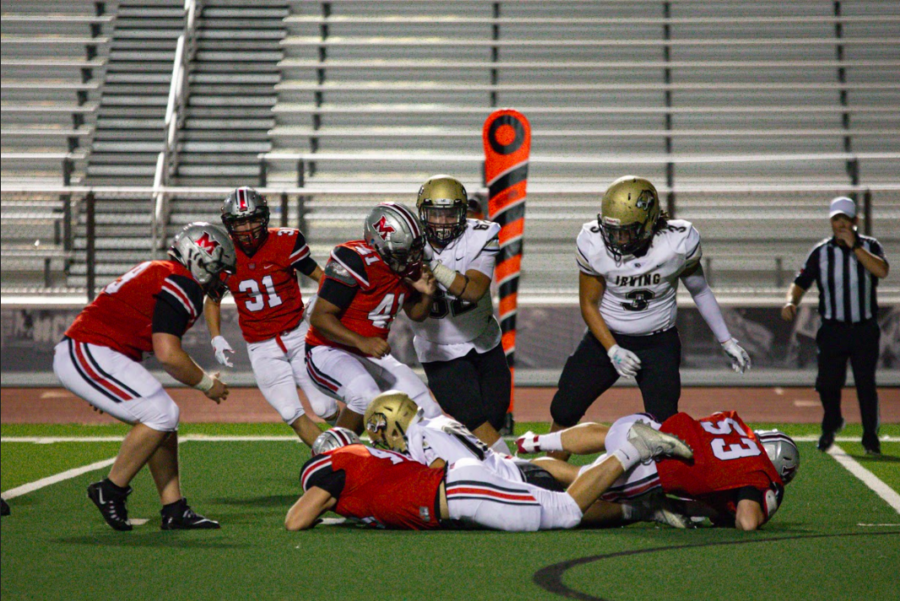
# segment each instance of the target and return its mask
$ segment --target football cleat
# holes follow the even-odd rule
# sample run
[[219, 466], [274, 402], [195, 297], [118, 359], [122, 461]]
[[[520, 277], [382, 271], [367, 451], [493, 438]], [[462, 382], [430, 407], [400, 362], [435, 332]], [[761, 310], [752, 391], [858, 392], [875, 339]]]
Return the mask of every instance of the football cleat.
[[9, 516], [11, 512], [10, 507], [5, 499], [0, 499], [0, 515], [5, 516]]
[[627, 440], [639, 451], [641, 462], [647, 462], [652, 459], [660, 457], [675, 457], [685, 459], [691, 459], [694, 455], [689, 446], [677, 437], [659, 431], [642, 422], [634, 422], [627, 434]]
[[539, 436], [534, 434], [532, 431], [528, 431], [524, 434], [516, 439], [517, 454], [533, 454], [541, 452], [539, 440]]
[[220, 529], [220, 524], [216, 521], [204, 517], [195, 513], [187, 503], [187, 499], [183, 498], [171, 507], [164, 507], [161, 511], [162, 520], [161, 525], [161, 530], [180, 530], [203, 529]]
[[113, 490], [102, 481], [91, 484], [87, 490], [87, 496], [97, 507], [107, 524], [117, 531], [132, 531], [132, 526], [128, 518], [126, 504], [127, 496], [131, 494], [132, 488], [128, 487], [124, 493], [120, 493]]

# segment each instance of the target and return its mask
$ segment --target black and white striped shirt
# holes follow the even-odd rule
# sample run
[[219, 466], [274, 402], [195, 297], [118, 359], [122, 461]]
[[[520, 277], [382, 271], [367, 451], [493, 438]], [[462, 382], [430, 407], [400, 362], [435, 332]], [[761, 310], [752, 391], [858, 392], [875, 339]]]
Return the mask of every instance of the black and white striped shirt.
[[[823, 319], [849, 323], [855, 323], [875, 317], [878, 310], [876, 292], [878, 281], [857, 259], [853, 251], [837, 244], [834, 237], [824, 240], [812, 249], [803, 267], [795, 278], [794, 283], [806, 291], [815, 280], [819, 290], [819, 313]], [[860, 235], [859, 239], [863, 248], [872, 254], [884, 259], [884, 251], [876, 239]]]

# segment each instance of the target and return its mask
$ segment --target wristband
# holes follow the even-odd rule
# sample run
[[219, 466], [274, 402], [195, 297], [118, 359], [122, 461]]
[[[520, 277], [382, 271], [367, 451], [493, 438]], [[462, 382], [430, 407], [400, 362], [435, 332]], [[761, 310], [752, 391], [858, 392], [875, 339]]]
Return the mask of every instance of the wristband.
[[209, 391], [214, 385], [214, 381], [212, 377], [204, 371], [202, 377], [198, 383], [193, 386], [196, 389], [201, 391], [205, 393]]
[[432, 269], [435, 279], [440, 283], [448, 290], [455, 280], [457, 272], [445, 266], [441, 263], [437, 263]]

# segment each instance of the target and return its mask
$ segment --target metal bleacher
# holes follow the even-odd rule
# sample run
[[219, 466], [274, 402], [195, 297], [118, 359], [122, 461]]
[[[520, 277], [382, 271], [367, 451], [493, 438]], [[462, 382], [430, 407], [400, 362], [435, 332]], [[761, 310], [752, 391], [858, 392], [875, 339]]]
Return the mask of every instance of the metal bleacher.
[[[230, 185], [254, 184], [266, 189], [277, 208], [276, 220], [304, 227], [316, 256], [323, 259], [334, 244], [359, 235], [360, 220], [374, 200], [413, 201], [419, 183], [435, 172], [453, 173], [473, 192], [483, 187], [481, 125], [495, 108], [514, 107], [529, 117], [533, 132], [521, 297], [573, 300], [577, 284], [571, 252], [580, 224], [596, 216], [600, 195], [611, 180], [630, 172], [654, 180], [672, 213], [695, 223], [703, 234], [707, 272], [718, 293], [739, 299], [778, 298], [812, 243], [828, 234], [822, 206], [832, 195], [853, 194], [868, 210], [865, 228], [882, 241], [889, 256], [900, 254], [900, 3], [871, 0], [724, 1], [681, 0], [361, 1], [132, 0], [106, 4], [53, 0], [50, 7], [87, 7], [95, 53], [67, 59], [76, 74], [92, 68], [93, 78], [78, 77], [66, 91], [84, 101], [67, 104], [47, 96], [33, 78], [61, 62], [58, 52], [78, 46], [70, 39], [35, 59], [25, 38], [29, 31], [72, 38], [82, 34], [35, 21], [19, 34], [8, 14], [38, 11], [47, 2], [3, 2], [3, 184], [39, 180], [38, 139], [59, 142], [58, 154], [94, 150], [74, 163], [91, 186], [142, 186], [126, 192], [97, 191], [96, 283], [100, 285], [160, 245], [147, 238], [150, 229], [167, 238], [189, 219], [217, 219], [218, 201]], [[70, 247], [80, 257], [66, 268], [68, 289], [83, 290], [86, 275], [84, 214], [76, 206]], [[63, 115], [60, 106], [76, 106], [65, 124], [40, 126], [55, 133], [17, 134], [15, 119]], [[174, 84], [177, 37], [184, 36], [184, 88]], [[898, 303], [900, 287], [887, 280], [880, 294]], [[4, 195], [4, 255], [12, 211]], [[186, 26], [187, 5], [196, 5], [197, 27]], [[46, 272], [38, 272], [36, 283], [48, 282]]]

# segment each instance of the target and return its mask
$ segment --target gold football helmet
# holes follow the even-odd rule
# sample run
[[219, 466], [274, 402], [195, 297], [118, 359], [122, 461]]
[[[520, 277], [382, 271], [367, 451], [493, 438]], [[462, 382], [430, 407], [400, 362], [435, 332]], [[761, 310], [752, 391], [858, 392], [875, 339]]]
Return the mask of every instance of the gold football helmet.
[[468, 195], [463, 185], [456, 179], [448, 175], [439, 174], [431, 177], [420, 188], [416, 203], [421, 221], [425, 226], [427, 238], [436, 245], [444, 246], [463, 233], [465, 229], [468, 204]]
[[598, 219], [605, 244], [612, 254], [618, 257], [635, 254], [649, 244], [654, 233], [654, 227], [660, 215], [661, 209], [657, 191], [649, 180], [631, 175], [619, 178], [611, 184], [602, 198], [601, 209]]
[[366, 410], [364, 418], [365, 427], [374, 446], [405, 453], [407, 449], [406, 433], [411, 422], [417, 414], [418, 406], [407, 394], [394, 390], [389, 390], [375, 397]]

